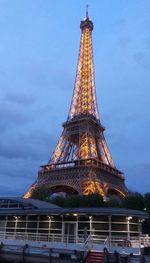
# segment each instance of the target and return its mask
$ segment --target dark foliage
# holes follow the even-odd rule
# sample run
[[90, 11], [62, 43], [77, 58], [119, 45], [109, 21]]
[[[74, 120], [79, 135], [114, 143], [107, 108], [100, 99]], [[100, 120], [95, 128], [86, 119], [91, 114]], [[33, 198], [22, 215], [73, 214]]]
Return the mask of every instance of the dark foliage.
[[144, 208], [149, 214], [150, 212], [150, 193], [145, 193], [144, 196], [144, 202], [145, 208]]
[[80, 207], [80, 196], [72, 195], [73, 196], [69, 196], [65, 199], [64, 206], [66, 208], [75, 208]]
[[49, 189], [47, 187], [43, 186], [40, 187], [35, 189], [34, 189], [32, 193], [31, 198], [40, 200], [45, 201], [47, 201], [49, 197]]
[[127, 196], [122, 199], [121, 203], [121, 207], [131, 209], [140, 210], [144, 210], [144, 200], [143, 196], [139, 193], [135, 192], [136, 193], [131, 193]]
[[64, 207], [65, 199], [63, 196], [56, 196], [56, 197], [50, 200], [49, 201], [49, 202], [59, 206], [62, 207]]
[[117, 199], [113, 197], [111, 197], [107, 202], [107, 204], [106, 202], [107, 207], [120, 207], [120, 201]]
[[65, 198], [58, 196], [54, 198], [54, 199], [49, 202], [52, 202], [54, 204], [58, 205], [62, 207], [69, 208], [87, 207], [99, 207], [104, 206], [104, 204], [103, 197], [98, 194], [93, 194], [89, 195], [79, 196], [75, 195], [69, 196]]
[[101, 195], [97, 194], [93, 194], [89, 195], [85, 195], [80, 197], [80, 207], [100, 207], [104, 206], [104, 204], [103, 197]]
[[42, 186], [42, 187], [35, 189], [32, 194], [31, 198], [50, 202], [51, 203], [55, 204], [61, 207], [67, 208], [90, 207], [100, 207], [104, 206], [109, 207], [119, 207], [138, 210], [144, 210], [149, 213], [150, 213], [150, 193], [146, 193], [143, 195], [137, 192], [130, 192], [128, 196], [124, 197], [122, 200], [119, 200], [114, 197], [110, 197], [108, 201], [106, 202], [103, 201], [103, 197], [100, 195], [95, 193], [95, 194], [79, 196], [80, 195], [75, 195], [69, 196], [65, 198], [61, 196], [57, 196], [52, 199], [50, 199], [50, 194], [49, 190], [46, 186]]

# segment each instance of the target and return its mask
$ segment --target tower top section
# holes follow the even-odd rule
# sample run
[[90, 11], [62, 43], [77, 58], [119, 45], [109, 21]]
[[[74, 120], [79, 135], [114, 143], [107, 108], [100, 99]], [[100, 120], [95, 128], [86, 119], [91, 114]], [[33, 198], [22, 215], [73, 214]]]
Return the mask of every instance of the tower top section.
[[86, 16], [88, 19], [88, 5], [86, 5]]
[[90, 115], [90, 116], [96, 118], [99, 122], [99, 115], [96, 97], [95, 83], [94, 72], [93, 56], [92, 39], [93, 22], [90, 19], [88, 13], [88, 7], [87, 5], [86, 11], [86, 15], [84, 19], [80, 22], [81, 34], [80, 47], [77, 67], [76, 76], [72, 101], [68, 118], [68, 120], [70, 120], [74, 118], [86, 117]]
[[83, 28], [88, 28], [92, 31], [94, 27], [93, 24], [93, 22], [89, 19], [88, 10], [88, 4], [86, 7], [86, 17], [81, 21], [80, 26], [81, 30], [85, 29]]

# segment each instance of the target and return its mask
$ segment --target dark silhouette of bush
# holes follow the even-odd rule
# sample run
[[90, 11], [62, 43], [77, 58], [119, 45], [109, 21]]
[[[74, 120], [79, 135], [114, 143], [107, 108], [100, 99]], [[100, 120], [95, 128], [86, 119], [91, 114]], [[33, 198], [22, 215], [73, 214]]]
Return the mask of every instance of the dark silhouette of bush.
[[120, 204], [121, 200], [119, 200], [113, 197], [110, 197], [106, 204], [107, 207], [120, 207]]
[[140, 210], [144, 210], [144, 199], [142, 195], [143, 194], [141, 194], [137, 192], [132, 192], [134, 193], [131, 193], [122, 199], [121, 203], [121, 207], [131, 209]]
[[32, 193], [31, 198], [40, 200], [45, 201], [47, 201], [49, 197], [50, 193], [49, 189], [45, 186], [40, 186], [42, 187], [35, 188]]
[[63, 196], [57, 196], [51, 199], [49, 199], [49, 202], [53, 204], [57, 205], [61, 207], [64, 207], [65, 199]]
[[57, 196], [53, 198], [50, 198], [50, 193], [49, 189], [45, 186], [41, 186], [41, 187], [34, 189], [30, 198], [46, 201], [57, 205], [64, 208], [68, 208], [89, 207], [118, 207], [146, 211], [146, 212], [150, 213], [150, 193], [146, 193], [143, 195], [137, 192], [131, 192], [125, 197], [119, 200], [118, 199], [114, 197], [110, 197], [108, 201], [104, 203], [103, 197], [97, 193], [95, 193], [88, 195], [84, 195], [80, 196], [78, 195], [74, 195], [68, 196], [65, 198], [62, 196]]
[[66, 197], [64, 204], [64, 207], [67, 208], [76, 208], [80, 207], [80, 196], [74, 195]]
[[100, 195], [95, 193], [95, 195], [93, 192], [93, 194], [81, 196], [80, 199], [80, 207], [100, 207], [104, 206], [104, 204], [103, 197]]
[[103, 197], [98, 194], [92, 194], [88, 195], [82, 195], [84, 196], [75, 195], [69, 196], [65, 198], [61, 197], [58, 197], [58, 196], [51, 200], [48, 200], [54, 204], [58, 205], [62, 207], [69, 208], [89, 207], [99, 207], [104, 206], [104, 204]]
[[145, 193], [144, 196], [144, 210], [150, 214], [150, 193], [148, 192], [149, 193]]

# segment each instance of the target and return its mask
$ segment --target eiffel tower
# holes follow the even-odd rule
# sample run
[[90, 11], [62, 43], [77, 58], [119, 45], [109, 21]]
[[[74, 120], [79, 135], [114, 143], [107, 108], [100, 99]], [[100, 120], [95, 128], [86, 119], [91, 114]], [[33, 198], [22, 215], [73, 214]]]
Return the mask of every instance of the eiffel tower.
[[64, 192], [68, 195], [74, 194], [87, 195], [95, 192], [101, 194], [105, 199], [110, 195], [125, 196], [128, 192], [124, 182], [124, 178], [123, 173], [118, 170], [115, 165], [108, 148], [104, 135], [104, 128], [100, 121], [98, 107], [96, 97], [93, 60], [92, 37], [93, 24], [89, 17], [87, 8], [86, 12], [86, 16], [80, 24], [81, 32], [80, 48], [79, 53], [76, 76], [72, 100], [70, 109], [67, 121], [63, 123], [63, 132], [50, 159], [46, 165], [43, 165], [38, 173], [38, 178], [31, 186], [24, 196], [25, 198], [29, 198], [35, 188], [43, 186], [43, 185], [49, 188], [50, 194], [60, 192]]

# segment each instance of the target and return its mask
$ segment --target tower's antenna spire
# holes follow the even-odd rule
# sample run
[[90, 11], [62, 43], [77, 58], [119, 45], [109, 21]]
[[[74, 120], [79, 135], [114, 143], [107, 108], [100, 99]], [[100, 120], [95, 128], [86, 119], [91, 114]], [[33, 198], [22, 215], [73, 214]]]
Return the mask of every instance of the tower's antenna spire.
[[88, 13], [88, 7], [89, 7], [87, 3], [86, 8], [86, 18], [89, 18]]

